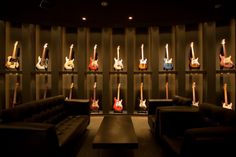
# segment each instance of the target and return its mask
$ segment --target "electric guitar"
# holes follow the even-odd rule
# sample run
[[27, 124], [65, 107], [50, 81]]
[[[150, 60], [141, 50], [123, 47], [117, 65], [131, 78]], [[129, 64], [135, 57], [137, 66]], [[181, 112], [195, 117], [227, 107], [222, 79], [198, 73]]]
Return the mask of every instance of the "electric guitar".
[[98, 70], [98, 62], [96, 48], [97, 50], [97, 44], [95, 44], [94, 49], [93, 57], [94, 58], [90, 57], [89, 70], [96, 71]]
[[17, 92], [19, 87], [19, 83], [17, 81], [15, 84], [14, 90], [13, 99], [12, 103], [11, 108], [14, 108], [17, 103]]
[[47, 97], [48, 85], [48, 83], [45, 83], [44, 87], [45, 86], [44, 88], [43, 99], [46, 99]]
[[114, 58], [115, 64], [114, 62], [114, 66], [113, 66], [115, 70], [122, 70], [123, 68], [123, 62], [122, 64], [123, 60], [119, 58], [119, 52], [120, 46], [118, 46], [117, 49], [117, 58]]
[[165, 50], [165, 55], [166, 55], [164, 59], [164, 64], [163, 69], [166, 70], [173, 70], [172, 58], [169, 59], [168, 46], [168, 44], [166, 44], [165, 48], [166, 52]]
[[98, 111], [99, 107], [98, 103], [99, 101], [100, 100], [96, 100], [96, 82], [94, 82], [93, 93], [93, 97], [91, 106], [91, 110], [96, 111]]
[[141, 82], [140, 87], [140, 98], [141, 96], [139, 106], [142, 110], [146, 110], [147, 106], [146, 105], [146, 100], [147, 99], [143, 100], [143, 82]]
[[192, 42], [191, 41], [190, 47], [191, 47], [190, 51], [191, 55], [190, 53], [191, 56], [190, 59], [189, 68], [192, 69], [199, 69], [200, 68], [200, 64], [197, 57], [196, 59], [195, 57], [194, 50], [193, 45], [194, 47], [194, 43]]
[[143, 47], [144, 49], [144, 44], [142, 44], [141, 47], [141, 57], [139, 65], [139, 70], [146, 70], [147, 68], [147, 59], [144, 59], [144, 52]]
[[231, 109], [232, 111], [232, 103], [228, 103], [227, 92], [227, 85], [225, 82], [224, 87], [224, 102], [222, 106], [224, 107], [222, 108]]
[[71, 44], [69, 53], [69, 57], [66, 57], [65, 59], [66, 61], [64, 65], [65, 70], [73, 70], [74, 68], [74, 58], [72, 58], [73, 54], [72, 56], [73, 52], [73, 46], [75, 45]]
[[13, 52], [11, 56], [8, 56], [5, 66], [7, 69], [17, 69], [18, 70], [20, 66], [19, 60], [17, 56], [17, 52], [18, 42], [17, 40], [14, 44], [14, 47]]
[[48, 58], [46, 58], [46, 50], [48, 46], [48, 43], [45, 43], [44, 46], [41, 58], [39, 55], [38, 60], [38, 61], [36, 65], [36, 69], [41, 70], [47, 70], [48, 66]]
[[225, 39], [222, 39], [222, 43], [221, 41], [222, 46], [221, 51], [219, 56], [220, 60], [220, 68], [229, 68], [229, 69], [234, 67], [234, 65], [231, 59], [231, 56], [226, 57], [226, 52], [225, 43]]
[[197, 106], [198, 107], [199, 102], [200, 101], [196, 102], [195, 90], [196, 84], [194, 81], [192, 84], [192, 89], [193, 99], [192, 104], [193, 106]]
[[168, 86], [168, 81], [166, 81], [165, 87], [166, 95], [166, 99], [169, 99]]
[[120, 82], [118, 85], [117, 97], [118, 98], [114, 97], [114, 103], [113, 108], [115, 112], [122, 112], [123, 109], [122, 100], [120, 100]]

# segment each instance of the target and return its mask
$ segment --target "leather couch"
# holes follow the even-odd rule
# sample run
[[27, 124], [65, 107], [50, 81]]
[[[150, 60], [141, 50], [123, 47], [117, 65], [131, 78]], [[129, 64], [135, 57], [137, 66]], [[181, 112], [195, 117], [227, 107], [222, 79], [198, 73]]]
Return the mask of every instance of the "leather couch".
[[235, 146], [236, 144], [236, 115], [235, 111], [227, 109], [208, 103], [199, 104], [199, 108], [194, 110], [184, 109], [180, 110], [180, 109], [177, 110], [165, 108], [160, 109], [159, 114], [159, 121], [160, 141], [165, 147], [168, 153], [168, 156], [189, 157], [210, 156], [219, 157], [223, 157], [236, 156]]
[[186, 108], [189, 109], [195, 108], [192, 105], [192, 100], [189, 98], [177, 95], [176, 95], [171, 99], [149, 99], [148, 102], [148, 123], [152, 133], [154, 136], [154, 137], [158, 139], [159, 137], [159, 110], [162, 108], [170, 108], [175, 110], [180, 109]]
[[85, 131], [90, 122], [90, 115], [89, 100], [85, 99], [65, 100], [65, 96], [59, 95], [48, 98], [25, 103], [15, 107], [16, 108], [3, 110], [0, 115], [0, 141], [1, 157], [3, 153], [7, 157], [14, 157], [18, 156], [27, 157], [57, 157], [68, 156], [69, 149], [72, 150], [73, 145], [80, 139], [82, 135]]

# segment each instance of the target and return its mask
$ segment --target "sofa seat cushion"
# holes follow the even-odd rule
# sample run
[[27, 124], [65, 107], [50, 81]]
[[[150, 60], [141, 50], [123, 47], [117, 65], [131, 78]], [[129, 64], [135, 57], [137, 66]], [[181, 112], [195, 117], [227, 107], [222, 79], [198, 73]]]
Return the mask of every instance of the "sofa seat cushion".
[[155, 118], [156, 120], [155, 115], [148, 115], [148, 123], [150, 127], [150, 128], [152, 132], [154, 128], [155, 130]]
[[88, 120], [88, 116], [68, 116], [68, 117], [56, 125], [56, 129], [59, 142], [59, 146], [62, 147], [68, 143], [68, 141], [71, 141], [77, 137], [80, 132], [83, 131], [86, 126]]

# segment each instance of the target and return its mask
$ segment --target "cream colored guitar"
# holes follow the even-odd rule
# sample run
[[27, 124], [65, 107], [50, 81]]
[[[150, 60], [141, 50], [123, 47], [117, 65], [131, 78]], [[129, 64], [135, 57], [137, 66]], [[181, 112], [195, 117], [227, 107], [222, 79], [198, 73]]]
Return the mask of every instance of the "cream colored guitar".
[[232, 103], [228, 103], [227, 90], [227, 85], [225, 82], [224, 87], [224, 99], [223, 108], [230, 109], [232, 110]]
[[197, 106], [198, 108], [199, 102], [196, 102], [196, 98], [195, 93], [196, 83], [194, 81], [192, 84], [192, 91], [193, 97], [192, 104], [193, 106]]
[[48, 68], [48, 58], [46, 58], [46, 50], [48, 46], [48, 43], [45, 43], [43, 49], [42, 56], [40, 56], [38, 57], [38, 61], [36, 65], [36, 69], [41, 70], [47, 70]]
[[74, 68], [74, 58], [72, 58], [73, 48], [73, 46], [75, 45], [71, 44], [69, 53], [69, 57], [67, 57], [65, 58], [66, 62], [65, 61], [64, 68], [67, 70], [73, 70]]
[[115, 64], [114, 62], [114, 66], [113, 66], [115, 70], [122, 70], [123, 68], [123, 62], [122, 64], [123, 60], [119, 58], [119, 54], [120, 46], [118, 46], [117, 49], [117, 58], [114, 58]]
[[147, 106], [146, 105], [146, 98], [144, 101], [143, 96], [143, 82], [141, 82], [140, 87], [140, 101], [139, 106], [142, 110], [146, 110]]
[[14, 44], [13, 52], [11, 56], [8, 56], [7, 61], [5, 65], [6, 68], [9, 69], [19, 69], [20, 65], [19, 60], [17, 56], [17, 52], [18, 42], [17, 40]]

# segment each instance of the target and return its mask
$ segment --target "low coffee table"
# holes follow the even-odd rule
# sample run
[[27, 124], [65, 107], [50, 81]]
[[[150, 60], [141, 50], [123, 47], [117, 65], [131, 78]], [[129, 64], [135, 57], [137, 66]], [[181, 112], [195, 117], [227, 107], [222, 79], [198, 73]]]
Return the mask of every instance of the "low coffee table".
[[135, 132], [131, 118], [131, 116], [125, 115], [105, 115], [103, 119], [101, 124], [93, 141], [93, 148], [98, 149], [137, 149], [138, 147], [138, 140], [136, 135]]

